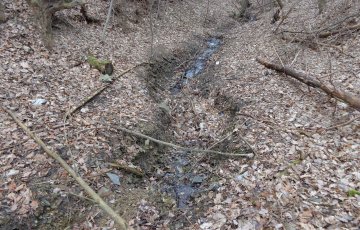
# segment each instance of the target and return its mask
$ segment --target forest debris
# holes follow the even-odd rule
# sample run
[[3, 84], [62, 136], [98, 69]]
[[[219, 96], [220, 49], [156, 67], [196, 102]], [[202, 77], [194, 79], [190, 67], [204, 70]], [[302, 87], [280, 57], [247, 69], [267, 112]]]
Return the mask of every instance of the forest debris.
[[143, 177], [144, 176], [144, 172], [141, 171], [141, 170], [134, 167], [133, 167], [123, 164], [117, 162], [115, 163], [109, 163], [109, 165], [116, 168], [121, 169], [125, 171], [136, 175], [140, 177]]
[[[346, 28], [342, 27], [340, 29], [334, 30], [334, 28], [339, 27], [341, 27], [339, 25], [347, 20], [351, 19], [352, 18], [358, 18], [360, 14], [360, 11], [345, 17], [330, 25], [323, 28], [321, 28], [317, 30], [307, 32], [305, 31], [293, 31], [285, 30], [281, 32], [284, 33], [304, 34], [310, 38], [317, 37], [321, 38], [325, 38], [336, 34], [346, 32], [346, 31], [359, 30], [360, 28], [360, 24], [357, 24], [345, 27]], [[324, 32], [324, 31], [328, 31], [329, 32]], [[330, 30], [333, 29], [332, 31]]]
[[159, 144], [178, 149], [185, 151], [196, 152], [202, 153], [206, 153], [223, 156], [230, 157], [243, 157], [252, 158], [254, 157], [254, 153], [245, 154], [241, 154], [229, 153], [211, 150], [196, 149], [179, 146], [171, 143], [165, 142], [137, 132], [119, 126], [119, 127], [116, 128], [122, 131], [139, 137], [144, 138]]
[[347, 27], [332, 31], [321, 33], [317, 36], [320, 38], [326, 38], [330, 36], [338, 34], [343, 32], [350, 31], [355, 31], [360, 29], [360, 24], [356, 24], [356, 25], [349, 26]]
[[279, 65], [272, 63], [271, 63], [264, 59], [260, 58], [256, 58], [257, 62], [258, 62], [266, 67], [286, 74], [313, 88], [318, 88], [322, 90], [327, 94], [332, 97], [339, 99], [345, 102], [354, 108], [358, 110], [360, 110], [360, 97], [357, 96], [350, 93], [337, 88], [336, 87], [325, 84], [317, 80], [313, 79], [309, 77], [305, 74], [297, 71], [288, 67]]
[[326, 130], [330, 130], [342, 127], [352, 123], [353, 122], [359, 119], [360, 119], [360, 116], [358, 116], [348, 121], [335, 125], [332, 126], [328, 128], [326, 128]]
[[107, 204], [85, 181], [62, 159], [59, 154], [49, 149], [43, 141], [39, 138], [24, 125], [12, 112], [4, 107], [1, 108], [9, 114], [18, 125], [22, 128], [24, 132], [28, 135], [40, 145], [45, 152], [59, 163], [78, 183], [102, 209], [119, 225], [119, 229], [125, 229], [123, 230], [129, 229], [125, 220], [121, 217], [109, 206]]
[[150, 63], [144, 62], [141, 63], [136, 65], [124, 71], [119, 75], [113, 78], [113, 81], [99, 88], [91, 94], [83, 99], [79, 104], [75, 106], [67, 112], [66, 113], [65, 118], [67, 118], [72, 115], [72, 114], [90, 101], [95, 97], [105, 90], [107, 88], [116, 80], [127, 73], [134, 69], [138, 67]]

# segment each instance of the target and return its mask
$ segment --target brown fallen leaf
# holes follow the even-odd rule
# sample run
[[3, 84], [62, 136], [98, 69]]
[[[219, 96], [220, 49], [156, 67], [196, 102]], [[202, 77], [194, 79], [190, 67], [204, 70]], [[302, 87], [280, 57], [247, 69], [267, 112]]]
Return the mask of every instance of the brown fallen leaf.
[[32, 200], [30, 204], [31, 209], [36, 210], [39, 206], [39, 202], [36, 200]]

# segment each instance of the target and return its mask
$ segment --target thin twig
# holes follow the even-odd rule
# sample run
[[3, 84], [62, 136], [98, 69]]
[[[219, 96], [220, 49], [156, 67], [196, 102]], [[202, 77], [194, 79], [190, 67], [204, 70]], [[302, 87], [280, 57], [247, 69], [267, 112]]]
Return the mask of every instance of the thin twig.
[[281, 63], [283, 67], [285, 66], [281, 58], [276, 50], [274, 46], [273, 47], [273, 48], [275, 52], [276, 55]]
[[150, 0], [149, 5], [150, 3], [150, 27], [151, 43], [150, 41], [151, 45], [151, 58], [155, 57], [154, 56], [154, 30], [153, 26], [154, 28], [153, 15], [153, 11], [152, 7], [153, 9], [154, 0]]
[[[282, 17], [282, 19], [276, 28], [274, 32], [276, 35], [276, 33], [281, 25], [282, 25], [285, 20], [289, 15], [291, 13], [295, 6], [295, 4], [297, 4], [300, 2], [295, 2], [290, 8], [286, 14], [286, 15]], [[282, 10], [282, 7], [281, 8]]]
[[102, 36], [102, 41], [104, 41], [107, 27], [110, 19], [113, 5], [114, 0], [111, 0], [110, 5], [109, 7], [107, 16], [105, 24], [103, 29]]
[[94, 201], [96, 203], [117, 223], [120, 229], [124, 230], [129, 229], [125, 220], [121, 217], [109, 206], [107, 204], [85, 181], [62, 159], [57, 153], [49, 149], [43, 141], [32, 132], [9, 110], [4, 107], [1, 108], [9, 114], [18, 125], [22, 128], [24, 132], [38, 143], [42, 147], [45, 152], [59, 163], [78, 183], [90, 196]]
[[79, 104], [75, 106], [67, 112], [66, 113], [65, 118], [67, 118], [73, 114], [76, 111], [82, 107], [90, 101], [95, 97], [101, 93], [111, 85], [112, 85], [112, 83], [122, 76], [129, 72], [135, 68], [146, 64], [150, 64], [151, 63], [144, 62], [139, 64], [138, 64], [124, 71], [119, 75], [114, 78], [112, 82], [102, 86], [88, 96], [83, 99]]
[[247, 140], [240, 135], [239, 136], [239, 137], [251, 150], [255, 155], [258, 155], [254, 148], [253, 148]]
[[80, 195], [74, 193], [68, 192], [69, 195], [72, 195], [80, 198], [83, 199], [96, 203], [96, 201], [90, 198]]
[[239, 154], [229, 153], [211, 150], [195, 149], [179, 146], [171, 143], [165, 142], [137, 132], [124, 128], [119, 126], [119, 127], [116, 128], [122, 131], [139, 137], [147, 139], [156, 143], [185, 151], [196, 152], [202, 153], [206, 153], [224, 156], [231, 157], [246, 157], [250, 158], [254, 157], [254, 154], [251, 153], [247, 154]]
[[212, 149], [217, 145], [221, 143], [227, 139], [231, 136], [234, 135], [232, 134], [236, 132], [234, 131], [231, 132], [223, 138], [212, 145], [207, 149]]
[[346, 122], [345, 122], [329, 127], [330, 128], [326, 128], [326, 130], [330, 130], [345, 126], [352, 123], [353, 122], [359, 119], [360, 117], [360, 116], [358, 116], [354, 118]]
[[132, 173], [140, 177], [143, 177], [144, 176], [144, 172], [141, 171], [141, 170], [134, 167], [131, 167], [127, 165], [116, 162], [114, 163], [107, 163], [111, 166], [119, 169], [125, 170], [127, 172]]
[[[283, 33], [287, 33], [304, 34], [318, 34], [320, 36], [325, 36], [329, 35], [327, 34], [332, 32], [326, 32], [321, 35], [320, 33], [331, 28], [331, 27], [333, 28], [343, 22], [350, 18], [359, 16], [360, 14], [360, 12], [356, 12], [358, 13], [353, 14], [342, 19], [326, 27], [318, 29], [319, 30], [309, 31], [310, 32], [302, 31], [293, 31], [285, 30], [281, 32]], [[342, 31], [336, 30], [336, 34], [337, 33]], [[356, 24], [354, 27], [355, 28], [357, 28]], [[335, 32], [334, 30], [333, 34]]]
[[348, 31], [353, 30], [359, 30], [360, 28], [360, 24], [358, 24], [351, 26], [347, 27], [332, 31], [321, 33], [317, 36], [320, 38], [324, 38], [337, 34]]

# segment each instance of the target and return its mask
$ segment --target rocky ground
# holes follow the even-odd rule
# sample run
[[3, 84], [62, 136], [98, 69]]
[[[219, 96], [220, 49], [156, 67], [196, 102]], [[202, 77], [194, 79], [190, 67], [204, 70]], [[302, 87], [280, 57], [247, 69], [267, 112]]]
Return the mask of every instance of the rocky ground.
[[[57, 151], [84, 179], [102, 197], [136, 229], [314, 229], [319, 228], [342, 229], [357, 229], [360, 224], [360, 171], [360, 120], [358, 111], [318, 90], [306, 86], [289, 77], [268, 69], [256, 62], [255, 58], [262, 57], [276, 63], [287, 65], [359, 96], [360, 92], [360, 54], [359, 31], [346, 31], [323, 39], [312, 37], [310, 31], [319, 31], [323, 28], [340, 28], [360, 23], [358, 17], [347, 17], [360, 12], [359, 1], [337, 1], [328, 5], [322, 14], [318, 15], [316, 1], [284, 1], [283, 19], [271, 25], [271, 20], [278, 7], [270, 1], [253, 1], [244, 20], [235, 20], [230, 17], [237, 9], [233, 1], [162, 1], [152, 9], [152, 31], [149, 11], [142, 2], [128, 2], [125, 8], [129, 23], [124, 24], [121, 17], [113, 17], [102, 41], [103, 27], [110, 2], [91, 0], [87, 6], [90, 15], [101, 20], [100, 24], [87, 24], [78, 9], [66, 10], [57, 13], [53, 29], [53, 46], [51, 50], [45, 49], [33, 12], [26, 2], [4, 0], [7, 22], [0, 24], [0, 104], [11, 110], [52, 149]], [[0, 229], [115, 229], [114, 222], [90, 200], [80, 186], [30, 138], [17, 125], [5, 112], [0, 112], [0, 201]], [[103, 59], [111, 59], [115, 67], [115, 76], [141, 62], [152, 62], [121, 77], [107, 89], [68, 118], [64, 119], [65, 113], [102, 85], [99, 71], [91, 68], [85, 59], [89, 53]], [[171, 91], [186, 70], [206, 47], [206, 41], [212, 37], [220, 38], [223, 44], [211, 57], [204, 72], [192, 79], [176, 95]], [[122, 132], [118, 127], [123, 127], [188, 148], [212, 149], [223, 152], [254, 153], [254, 158], [234, 158], [174, 150]], [[136, 166], [144, 172], [143, 178], [112, 167], [109, 162]], [[37, 99], [47, 100], [43, 105], [33, 105]], [[178, 192], [190, 194], [186, 199]]]

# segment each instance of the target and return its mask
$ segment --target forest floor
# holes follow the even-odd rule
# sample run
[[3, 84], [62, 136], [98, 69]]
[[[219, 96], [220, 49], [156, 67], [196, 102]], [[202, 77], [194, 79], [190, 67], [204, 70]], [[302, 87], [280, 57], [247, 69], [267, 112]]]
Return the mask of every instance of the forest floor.
[[[310, 88], [290, 77], [265, 68], [256, 61], [257, 56], [275, 63], [286, 65], [360, 97], [360, 31], [346, 31], [324, 38], [317, 38], [312, 32], [326, 28], [334, 30], [359, 23], [360, 2], [343, 0], [328, 4], [324, 12], [319, 15], [315, 1], [287, 1], [282, 11], [286, 18], [271, 24], [277, 6], [270, 1], [252, 1], [244, 19], [234, 20], [230, 15], [237, 11], [233, 0], [161, 1], [152, 8], [152, 31], [149, 11], [142, 1], [128, 1], [124, 11], [125, 17], [113, 16], [103, 40], [102, 35], [109, 5], [108, 1], [90, 0], [87, 7], [89, 15], [100, 19], [101, 23], [86, 24], [78, 8], [57, 12], [53, 27], [53, 45], [51, 50], [45, 49], [33, 12], [25, 0], [16, 1], [4, 0], [7, 21], [0, 26], [0, 103], [19, 117], [21, 121], [54, 150], [135, 229], [151, 229], [357, 229], [360, 224], [360, 112], [314, 88]], [[14, 121], [8, 114], [0, 110], [0, 229], [116, 229], [115, 222], [90, 200], [83, 190], [59, 164], [48, 156]], [[114, 77], [123, 71], [143, 62], [152, 63], [137, 68], [116, 80], [104, 91], [65, 120], [66, 112], [104, 84], [100, 79], [99, 71], [90, 67], [85, 59], [90, 53], [99, 58], [111, 60], [115, 68]], [[185, 72], [207, 48], [207, 42], [212, 38], [221, 39], [221, 45], [207, 60], [205, 70], [182, 85], [179, 93], [173, 93], [174, 86], [183, 81]], [[177, 150], [148, 141], [123, 131], [122, 127], [188, 148], [207, 149], [230, 153], [255, 154], [253, 158], [231, 157]], [[143, 173], [143, 177], [114, 167], [114, 163], [135, 167]]]

